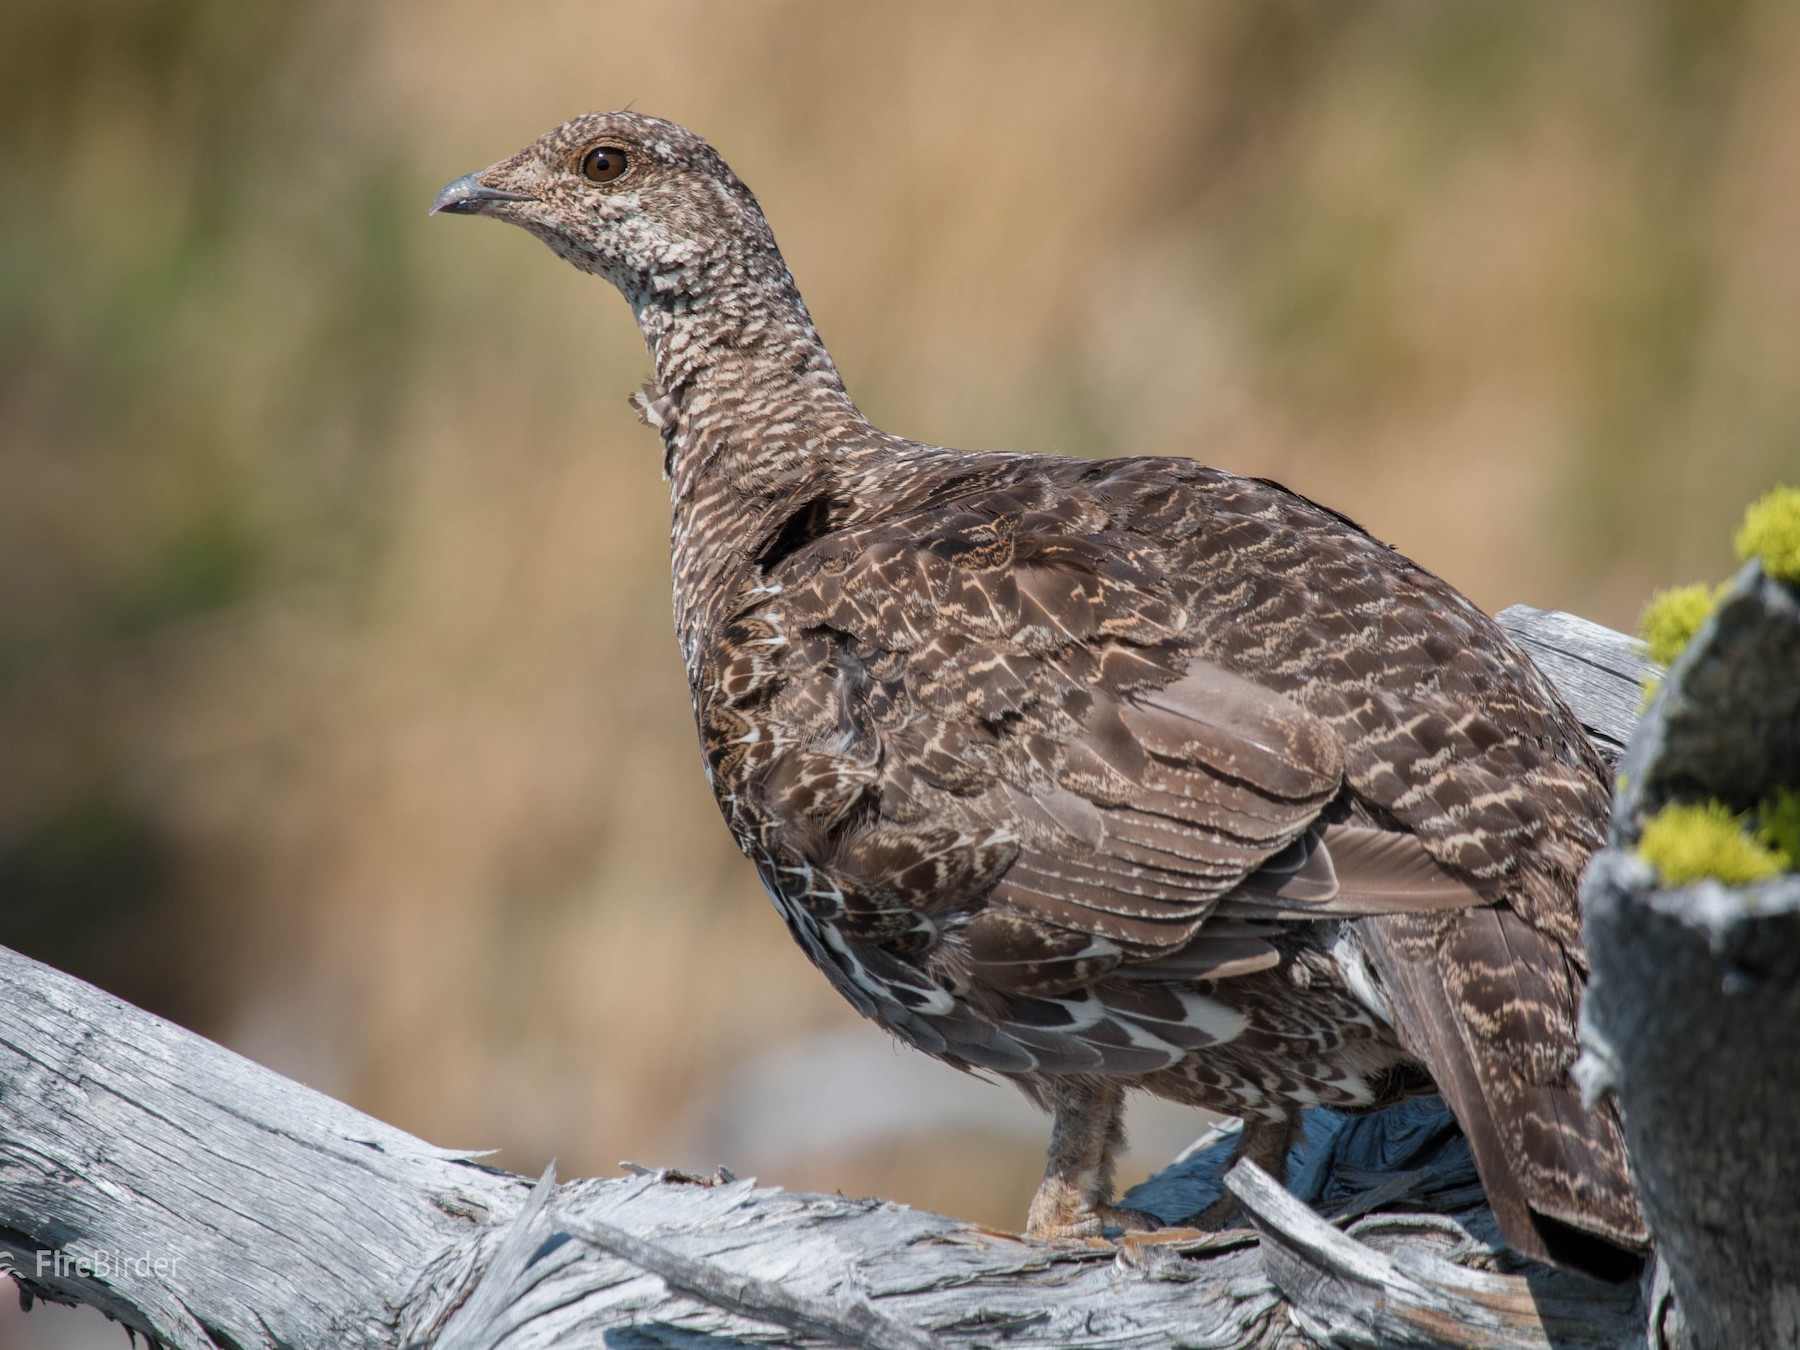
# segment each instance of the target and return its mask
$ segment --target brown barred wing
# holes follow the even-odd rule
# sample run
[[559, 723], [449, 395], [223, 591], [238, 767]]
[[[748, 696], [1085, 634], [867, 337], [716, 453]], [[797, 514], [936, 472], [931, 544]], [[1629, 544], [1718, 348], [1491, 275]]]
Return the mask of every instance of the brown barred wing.
[[[1010, 840], [1016, 851], [991, 891], [938, 884], [948, 866], [917, 874], [926, 884], [899, 906], [960, 919], [943, 956], [963, 979], [1001, 994], [1067, 993], [1117, 966], [1186, 949], [1191, 969], [1269, 964], [1270, 947], [1227, 927], [1212, 954], [1192, 950], [1217, 899], [1297, 841], [1343, 787], [1343, 750], [1335, 735], [1305, 709], [1235, 673], [1194, 658], [1185, 638], [1193, 616], [1169, 597], [1163, 563], [1122, 535], [1074, 534], [1082, 508], [1048, 509], [999, 493], [828, 539], [787, 566], [770, 606], [799, 659], [776, 704], [791, 725], [804, 696], [824, 741], [871, 774], [861, 814], [833, 813], [841, 827], [811, 848], [847, 892], [883, 891], [894, 908], [893, 869], [859, 865], [876, 839]], [[781, 817], [791, 771], [776, 765], [760, 783], [763, 803]], [[788, 810], [780, 833], [794, 839], [809, 827]]]

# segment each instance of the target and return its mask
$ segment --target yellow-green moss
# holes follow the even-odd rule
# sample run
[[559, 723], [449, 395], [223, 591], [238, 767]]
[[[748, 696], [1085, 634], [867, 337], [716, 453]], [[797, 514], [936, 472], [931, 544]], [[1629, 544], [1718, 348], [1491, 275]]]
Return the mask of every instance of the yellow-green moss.
[[1757, 810], [1757, 839], [1781, 853], [1784, 870], [1800, 870], [1800, 788], [1781, 790], [1760, 804]]
[[1640, 622], [1640, 629], [1649, 647], [1651, 658], [1666, 667], [1683, 650], [1714, 607], [1718, 592], [1703, 583], [1657, 591], [1644, 610]]
[[1711, 877], [1736, 886], [1778, 875], [1783, 869], [1781, 855], [1759, 843], [1745, 831], [1746, 818], [1736, 815], [1720, 802], [1670, 804], [1646, 822], [1636, 851], [1656, 867], [1664, 882], [1676, 885]]
[[1800, 584], [1800, 488], [1784, 486], [1773, 489], [1748, 507], [1734, 538], [1735, 548], [1741, 561], [1757, 555], [1769, 575], [1786, 582]]

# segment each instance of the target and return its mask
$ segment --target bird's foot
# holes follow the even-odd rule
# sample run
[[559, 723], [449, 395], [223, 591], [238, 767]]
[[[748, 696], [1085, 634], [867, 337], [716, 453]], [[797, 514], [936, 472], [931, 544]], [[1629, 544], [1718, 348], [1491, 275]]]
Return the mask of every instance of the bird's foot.
[[1069, 1215], [1041, 1222], [1034, 1219], [1027, 1223], [1026, 1237], [1039, 1241], [1053, 1241], [1105, 1238], [1113, 1234], [1148, 1233], [1163, 1228], [1162, 1221], [1145, 1212], [1112, 1205], [1094, 1205], [1085, 1207]]
[[1097, 1200], [1053, 1178], [1045, 1181], [1034, 1198], [1028, 1217], [1025, 1236], [1038, 1241], [1103, 1238], [1110, 1232], [1130, 1233], [1154, 1231], [1164, 1226], [1154, 1215]]
[[1216, 1233], [1246, 1226], [1246, 1222], [1235, 1196], [1226, 1193], [1186, 1221], [1185, 1225], [1204, 1232]]

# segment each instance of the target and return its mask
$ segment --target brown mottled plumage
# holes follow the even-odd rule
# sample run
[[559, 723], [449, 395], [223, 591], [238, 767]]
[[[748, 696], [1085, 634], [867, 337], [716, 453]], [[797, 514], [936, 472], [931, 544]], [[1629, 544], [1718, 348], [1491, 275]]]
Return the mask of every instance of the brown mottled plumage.
[[852, 405], [751, 194], [705, 141], [667, 121], [619, 112], [576, 118], [510, 158], [447, 187], [435, 209], [509, 219], [626, 294], [656, 360], [639, 408], [661, 435], [673, 497], [674, 607], [708, 772], [726, 818], [799, 944], [853, 1006], [917, 1047], [959, 1066], [1009, 1076], [1057, 1114], [1049, 1166], [1028, 1229], [1052, 1237], [1139, 1218], [1110, 1206], [1122, 1091], [1135, 1088], [1246, 1118], [1245, 1150], [1277, 1166], [1301, 1107], [1373, 1108], [1437, 1083], [1465, 1128], [1506, 1240], [1534, 1256], [1602, 1268], [1645, 1240], [1613, 1116], [1585, 1111], [1568, 1077], [1585, 969], [1574, 890], [1608, 809], [1601, 765], [1575, 722], [1537, 670], [1472, 603], [1347, 520], [1277, 485], [1167, 458], [1100, 461], [946, 450], [879, 432]]

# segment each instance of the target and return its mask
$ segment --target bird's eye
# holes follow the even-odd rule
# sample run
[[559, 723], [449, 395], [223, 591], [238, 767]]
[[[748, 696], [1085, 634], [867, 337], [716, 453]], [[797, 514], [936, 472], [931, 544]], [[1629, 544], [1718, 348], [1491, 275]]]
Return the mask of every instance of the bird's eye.
[[581, 160], [580, 167], [583, 176], [591, 182], [602, 183], [614, 181], [623, 175], [628, 167], [628, 159], [624, 150], [614, 146], [601, 146], [588, 151]]

